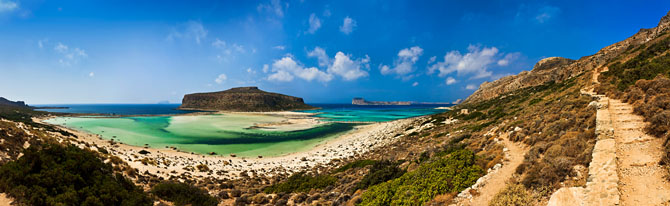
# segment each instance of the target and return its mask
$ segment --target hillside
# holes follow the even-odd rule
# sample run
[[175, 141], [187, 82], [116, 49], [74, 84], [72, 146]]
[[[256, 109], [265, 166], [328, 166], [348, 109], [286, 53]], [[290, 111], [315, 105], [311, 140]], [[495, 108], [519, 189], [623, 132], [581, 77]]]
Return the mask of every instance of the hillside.
[[292, 110], [297, 110], [314, 109], [314, 107], [305, 104], [302, 98], [267, 92], [261, 90], [256, 87], [239, 87], [223, 91], [218, 92], [189, 94], [185, 95], [179, 108], [183, 110], [203, 110], [226, 111], [253, 112], [285, 111]]
[[558, 57], [552, 57], [544, 59], [538, 62], [531, 71], [525, 71], [515, 75], [504, 77], [496, 81], [483, 83], [477, 91], [476, 91], [463, 102], [476, 102], [491, 99], [503, 94], [523, 88], [540, 85], [552, 81], [559, 82], [576, 76], [586, 71], [589, 71], [615, 61], [622, 56], [622, 53], [666, 34], [670, 25], [670, 16], [665, 15], [660, 21], [657, 27], [649, 29], [640, 29], [640, 31], [631, 37], [602, 49], [594, 55], [583, 57], [576, 61]]

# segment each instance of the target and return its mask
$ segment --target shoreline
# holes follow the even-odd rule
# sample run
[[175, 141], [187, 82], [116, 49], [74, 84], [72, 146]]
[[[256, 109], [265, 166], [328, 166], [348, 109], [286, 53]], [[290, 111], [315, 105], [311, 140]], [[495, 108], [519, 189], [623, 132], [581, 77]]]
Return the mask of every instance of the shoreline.
[[[196, 178], [220, 178], [237, 179], [246, 175], [239, 175], [244, 172], [259, 173], [266, 176], [274, 176], [280, 174], [290, 174], [312, 168], [319, 165], [326, 166], [334, 166], [332, 160], [343, 160], [364, 154], [374, 149], [393, 142], [407, 133], [405, 129], [424, 116], [396, 120], [357, 126], [353, 129], [337, 137], [320, 142], [308, 150], [283, 154], [279, 156], [257, 158], [247, 157], [230, 157], [215, 155], [205, 155], [168, 148], [158, 148], [134, 146], [104, 139], [99, 135], [86, 132], [59, 125], [43, 122], [52, 117], [36, 118], [36, 122], [52, 125], [77, 135], [79, 139], [74, 139], [78, 146], [84, 148], [88, 143], [90, 149], [95, 150], [102, 148], [106, 150], [112, 155], [119, 157], [141, 173], [147, 172], [154, 175], [168, 179], [185, 175]], [[206, 165], [209, 171], [198, 171], [198, 165]], [[151, 153], [145, 155], [139, 154], [142, 149]], [[147, 160], [153, 164], [142, 164], [141, 159]]]

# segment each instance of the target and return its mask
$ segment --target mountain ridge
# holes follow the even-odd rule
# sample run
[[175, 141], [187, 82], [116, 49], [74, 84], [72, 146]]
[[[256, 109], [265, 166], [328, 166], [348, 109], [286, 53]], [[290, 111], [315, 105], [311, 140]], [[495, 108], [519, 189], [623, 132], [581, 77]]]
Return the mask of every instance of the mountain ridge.
[[[560, 82], [578, 75], [582, 73], [602, 66], [612, 61], [629, 48], [643, 44], [665, 34], [670, 29], [670, 11], [659, 21], [658, 26], [651, 28], [642, 28], [634, 35], [626, 39], [600, 49], [596, 54], [582, 57], [577, 60], [569, 61], [561, 57], [551, 57], [540, 60], [531, 71], [523, 71], [516, 75], [507, 76], [491, 82], [485, 82], [481, 84], [479, 88], [464, 101], [464, 103], [478, 102], [491, 99], [510, 92], [523, 88], [539, 85], [553, 81]], [[550, 64], [543, 64], [548, 61]], [[560, 58], [560, 60], [555, 59]]]

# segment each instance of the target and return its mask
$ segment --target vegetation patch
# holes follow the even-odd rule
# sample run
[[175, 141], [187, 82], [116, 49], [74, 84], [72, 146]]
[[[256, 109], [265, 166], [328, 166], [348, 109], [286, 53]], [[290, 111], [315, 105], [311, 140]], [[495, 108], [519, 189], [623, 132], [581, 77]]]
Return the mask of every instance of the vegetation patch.
[[489, 206], [522, 206], [531, 205], [533, 201], [530, 194], [526, 190], [523, 185], [517, 184], [510, 184], [497, 194], [493, 198], [489, 204]]
[[371, 186], [391, 180], [397, 178], [401, 176], [405, 173], [405, 170], [400, 169], [397, 162], [385, 161], [376, 161], [372, 166], [369, 173], [364, 176], [362, 180], [358, 182], [354, 190], [359, 189], [366, 189]]
[[103, 163], [94, 152], [80, 149], [75, 146], [63, 146], [52, 144], [44, 144], [40, 150], [34, 145], [24, 151], [24, 155], [17, 160], [8, 163], [0, 167], [0, 191], [4, 192], [17, 200], [20, 204], [31, 205], [152, 205], [152, 201], [142, 190], [120, 174], [113, 172], [111, 165]]
[[353, 162], [347, 164], [338, 168], [333, 171], [335, 173], [343, 172], [352, 168], [360, 168], [377, 163], [379, 161], [366, 159], [364, 160], [357, 160]]
[[416, 170], [411, 172], [406, 173], [400, 177], [371, 187], [362, 195], [362, 200], [361, 205], [420, 205], [432, 199], [438, 195], [453, 192], [458, 192], [472, 185], [484, 172], [480, 167], [475, 164], [475, 154], [468, 150], [462, 149], [453, 152], [444, 158], [438, 158], [434, 161], [423, 164]]
[[287, 193], [296, 192], [308, 192], [312, 189], [319, 189], [324, 188], [337, 182], [337, 178], [333, 177], [329, 175], [318, 175], [314, 176], [308, 175], [303, 172], [292, 174], [286, 181], [264, 188], [264, 192], [269, 193], [278, 193], [283, 192]]
[[218, 200], [208, 194], [206, 190], [185, 183], [171, 182], [163, 182], [156, 185], [152, 187], [151, 193], [162, 199], [170, 201], [178, 206], [184, 205], [215, 206], [218, 204]]

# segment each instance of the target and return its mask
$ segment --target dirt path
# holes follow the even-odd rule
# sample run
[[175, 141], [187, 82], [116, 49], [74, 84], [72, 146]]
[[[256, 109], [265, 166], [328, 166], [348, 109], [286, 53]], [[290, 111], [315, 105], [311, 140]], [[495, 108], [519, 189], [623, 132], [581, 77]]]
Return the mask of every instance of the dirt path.
[[664, 176], [668, 173], [658, 164], [664, 152], [662, 148], [663, 140], [644, 133], [643, 129], [645, 125], [641, 116], [633, 114], [633, 110], [632, 105], [611, 99], [609, 108], [614, 129], [614, 135], [616, 143], [616, 147], [619, 182], [618, 186], [621, 197], [621, 205], [670, 205], [670, 184]]
[[508, 140], [508, 133], [504, 133], [500, 138], [502, 144], [507, 148], [505, 160], [502, 167], [486, 175], [484, 184], [477, 188], [478, 195], [473, 197], [470, 199], [465, 199], [460, 201], [456, 205], [478, 206], [483, 205], [488, 205], [494, 196], [496, 194], [505, 187], [507, 182], [512, 176], [517, 168], [524, 160], [524, 156], [528, 150], [528, 148]]
[[0, 193], [0, 206], [10, 206], [13, 201], [13, 200], [8, 197], [7, 196], [5, 193]]
[[[626, 206], [649, 205], [670, 205], [670, 184], [664, 176], [668, 173], [658, 164], [664, 152], [662, 146], [663, 140], [649, 135], [644, 132], [646, 124], [641, 116], [633, 114], [633, 109], [631, 105], [618, 100], [610, 99], [603, 95], [598, 95], [593, 92], [593, 85], [582, 90], [583, 94], [590, 95], [598, 98], [597, 124], [596, 131], [598, 138], [592, 154], [593, 158], [589, 168], [589, 176], [585, 187], [561, 188], [551, 196], [548, 206], [561, 205], [622, 205]], [[592, 82], [597, 85], [599, 72], [607, 71], [606, 66], [598, 72], [594, 72]]]

